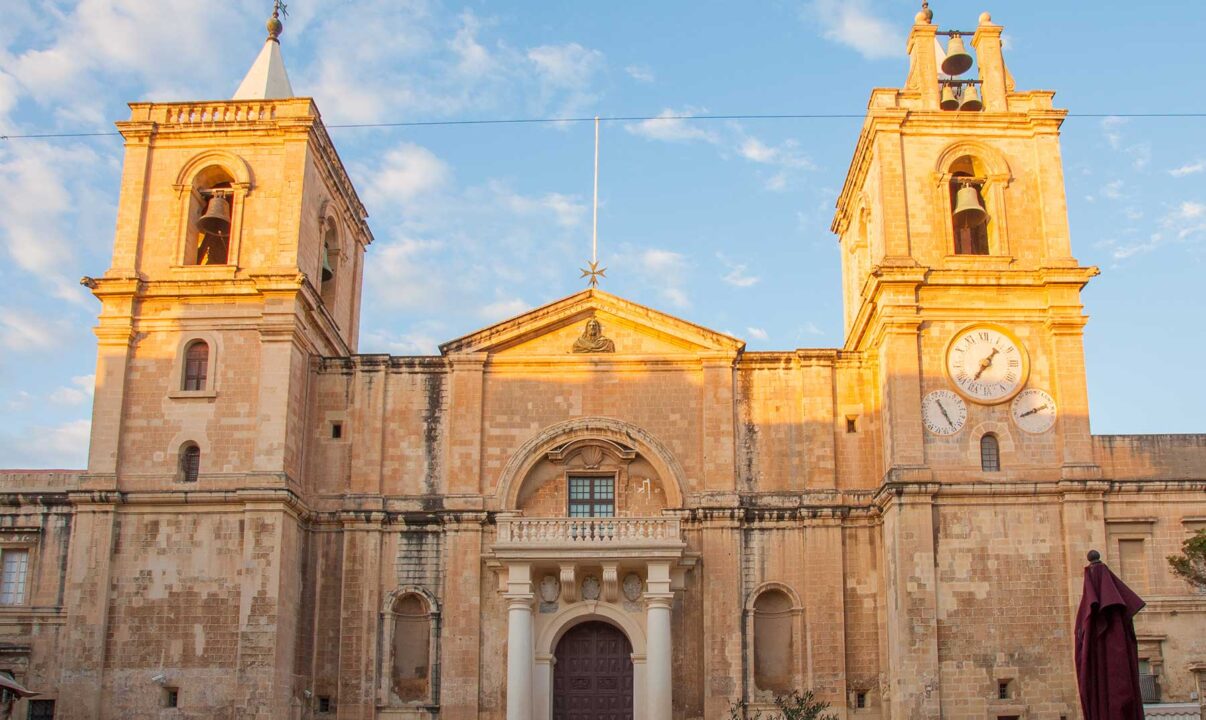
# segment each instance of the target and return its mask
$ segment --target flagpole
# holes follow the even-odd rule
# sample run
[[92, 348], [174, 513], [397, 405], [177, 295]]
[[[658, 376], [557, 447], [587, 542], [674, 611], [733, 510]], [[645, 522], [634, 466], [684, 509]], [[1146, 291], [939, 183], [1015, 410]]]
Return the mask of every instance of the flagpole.
[[597, 263], [597, 237], [598, 215], [598, 189], [599, 167], [599, 134], [600, 120], [597, 115], [594, 119], [595, 140], [594, 143], [594, 182], [593, 205], [592, 238], [592, 255], [591, 259], [592, 263]]

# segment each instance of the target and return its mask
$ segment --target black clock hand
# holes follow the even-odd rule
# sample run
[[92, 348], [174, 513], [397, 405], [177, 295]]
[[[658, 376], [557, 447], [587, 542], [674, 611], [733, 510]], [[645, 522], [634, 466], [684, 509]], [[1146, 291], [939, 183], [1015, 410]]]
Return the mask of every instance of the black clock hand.
[[1021, 414], [1020, 418], [1021, 417], [1026, 417], [1037, 413], [1043, 410], [1048, 408], [1047, 403], [1042, 405], [1034, 408]]
[[973, 380], [978, 380], [979, 378], [986, 369], [992, 365], [993, 358], [1000, 351], [994, 347], [990, 355], [981, 361], [979, 369], [973, 378]]
[[939, 400], [935, 400], [942, 414], [950, 426], [953, 428], [954, 424], [947, 411], [943, 405]]

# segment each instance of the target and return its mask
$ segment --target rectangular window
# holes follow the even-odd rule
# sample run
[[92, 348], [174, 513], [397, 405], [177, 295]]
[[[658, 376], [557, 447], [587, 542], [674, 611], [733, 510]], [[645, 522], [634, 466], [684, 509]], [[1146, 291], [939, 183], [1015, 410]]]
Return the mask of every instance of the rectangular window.
[[318, 699], [318, 713], [329, 713], [331, 710], [331, 701], [329, 696], [320, 696]]
[[568, 513], [570, 517], [615, 517], [615, 509], [614, 476], [569, 476], [569, 498]]
[[55, 713], [55, 700], [39, 699], [41, 700], [30, 700], [29, 705], [28, 720], [53, 720]]
[[177, 688], [164, 688], [164, 707], [171, 708], [177, 708], [179, 705], [179, 692]]
[[0, 605], [18, 605], [24, 603], [28, 568], [29, 551], [25, 549], [5, 549], [0, 554]]
[[1120, 574], [1123, 580], [1137, 591], [1142, 592], [1147, 590], [1148, 581], [1146, 559], [1144, 549], [1144, 541], [1140, 539], [1122, 539], [1118, 541]]

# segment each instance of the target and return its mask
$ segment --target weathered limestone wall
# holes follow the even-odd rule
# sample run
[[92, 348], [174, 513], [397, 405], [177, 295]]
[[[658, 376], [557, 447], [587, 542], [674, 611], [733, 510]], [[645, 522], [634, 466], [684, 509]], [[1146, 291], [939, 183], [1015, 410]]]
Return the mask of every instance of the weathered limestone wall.
[[1115, 480], [1192, 479], [1197, 480], [1206, 479], [1206, 434], [1167, 435], [1093, 435], [1093, 455], [1096, 463], [1100, 466], [1105, 477]]

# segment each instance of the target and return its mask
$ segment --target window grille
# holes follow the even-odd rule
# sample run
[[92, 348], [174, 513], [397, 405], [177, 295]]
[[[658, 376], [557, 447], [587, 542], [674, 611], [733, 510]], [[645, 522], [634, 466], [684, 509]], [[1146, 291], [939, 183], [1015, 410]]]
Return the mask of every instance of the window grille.
[[991, 434], [986, 434], [981, 438], [980, 445], [982, 470], [986, 472], [996, 472], [1000, 470], [1000, 460], [999, 443], [997, 437]]

